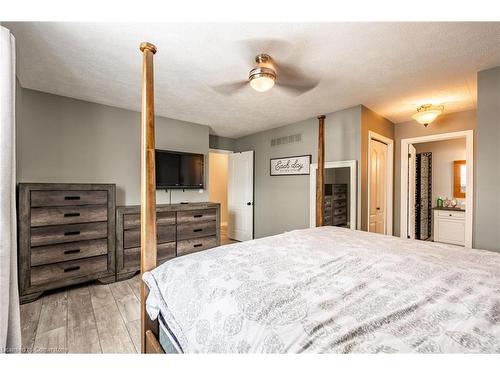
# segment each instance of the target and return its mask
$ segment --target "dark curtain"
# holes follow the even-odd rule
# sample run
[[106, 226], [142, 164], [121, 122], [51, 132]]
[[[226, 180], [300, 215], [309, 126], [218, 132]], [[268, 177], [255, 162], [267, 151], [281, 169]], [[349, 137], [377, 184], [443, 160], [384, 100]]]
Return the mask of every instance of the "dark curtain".
[[415, 235], [415, 239], [426, 240], [431, 236], [432, 183], [432, 153], [429, 152], [425, 153], [416, 154], [416, 184]]

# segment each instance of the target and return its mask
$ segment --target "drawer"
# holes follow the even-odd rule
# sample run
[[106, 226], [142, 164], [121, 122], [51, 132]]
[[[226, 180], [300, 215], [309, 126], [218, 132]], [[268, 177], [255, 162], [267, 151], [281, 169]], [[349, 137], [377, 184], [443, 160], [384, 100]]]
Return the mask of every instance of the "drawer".
[[[175, 225], [175, 212], [156, 212], [156, 223], [163, 225]], [[127, 229], [140, 227], [140, 214], [123, 214], [123, 225], [124, 229]]]
[[333, 210], [333, 214], [336, 215], [346, 214], [347, 212], [347, 208], [345, 207], [341, 208], [336, 208]]
[[[170, 259], [175, 258], [176, 254], [176, 242], [168, 242], [170, 243], [157, 244], [157, 263]], [[124, 249], [123, 262], [124, 267], [140, 266], [140, 247], [136, 247], [134, 248]]]
[[75, 224], [40, 227], [35, 227], [31, 229], [31, 247], [38, 246], [87, 240], [103, 238], [107, 238], [108, 226], [108, 222], [97, 222], [99, 223]]
[[107, 221], [107, 205], [99, 205], [95, 206], [81, 206], [45, 207], [33, 208], [31, 211], [31, 227], [50, 225], [70, 224], [77, 223]]
[[[175, 241], [176, 226], [172, 225], [157, 225], [157, 244]], [[129, 248], [140, 247], [140, 229], [130, 229], [124, 231], [124, 248]]]
[[62, 244], [36, 247], [31, 249], [31, 266], [35, 266], [72, 260], [76, 259], [85, 258], [107, 254], [108, 250], [108, 242], [105, 238], [103, 239], [74, 242]]
[[52, 282], [57, 281], [95, 274], [106, 271], [107, 269], [107, 255], [96, 257], [53, 264], [33, 267], [31, 269], [31, 285], [41, 285]]
[[334, 186], [334, 193], [346, 193], [347, 191], [347, 186], [345, 185], [341, 185], [339, 186]]
[[441, 210], [436, 210], [437, 216], [440, 217], [452, 218], [463, 219], [465, 216], [465, 212], [461, 211]]
[[336, 200], [340, 200], [348, 198], [346, 197], [348, 196], [344, 193], [336, 193], [338, 194], [334, 194], [333, 199]]
[[53, 191], [49, 190], [45, 191], [45, 190], [31, 191], [31, 207], [65, 206], [86, 205], [96, 205], [107, 204], [108, 197], [106, 190], [63, 190]]
[[347, 224], [347, 219], [346, 215], [338, 215], [333, 217], [333, 225], [340, 225]]
[[333, 205], [333, 207], [334, 209], [342, 207], [346, 207], [347, 205], [347, 204], [346, 200], [338, 200], [340, 201], [335, 201]]
[[177, 256], [179, 256], [207, 249], [212, 248], [217, 246], [217, 241], [216, 236], [212, 236], [208, 237], [204, 237], [195, 239], [183, 240], [177, 242]]
[[177, 240], [181, 240], [202, 237], [216, 235], [216, 224], [215, 220], [210, 222], [202, 222], [198, 223], [190, 224], [177, 225]]
[[200, 222], [205, 221], [216, 221], [216, 209], [204, 209], [200, 210], [177, 211], [177, 224], [192, 223]]

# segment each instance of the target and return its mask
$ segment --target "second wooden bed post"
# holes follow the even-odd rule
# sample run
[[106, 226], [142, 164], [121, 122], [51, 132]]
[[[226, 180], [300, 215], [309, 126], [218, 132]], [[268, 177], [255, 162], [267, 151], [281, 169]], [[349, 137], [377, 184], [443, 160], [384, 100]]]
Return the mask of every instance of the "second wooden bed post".
[[[156, 52], [156, 47], [152, 44], [144, 42], [140, 44], [140, 49], [143, 54], [142, 84], [141, 125], [141, 277], [144, 272], [151, 270], [156, 267], [156, 192], [155, 169], [155, 133], [154, 110], [153, 56]], [[151, 335], [151, 329], [148, 325], [149, 319], [146, 315], [146, 301], [148, 290], [144, 282], [141, 279], [141, 352], [146, 353], [147, 340], [148, 330]]]
[[316, 227], [323, 226], [324, 222], [324, 159], [325, 150], [324, 139], [324, 126], [325, 114], [317, 117], [319, 121], [318, 138], [318, 159], [316, 185]]

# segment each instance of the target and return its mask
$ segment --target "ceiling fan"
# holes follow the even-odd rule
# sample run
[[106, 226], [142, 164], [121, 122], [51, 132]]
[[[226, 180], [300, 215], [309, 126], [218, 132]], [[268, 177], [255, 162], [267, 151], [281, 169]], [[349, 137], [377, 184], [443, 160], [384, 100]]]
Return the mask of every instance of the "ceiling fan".
[[255, 56], [255, 65], [250, 71], [248, 75], [248, 79], [211, 87], [216, 91], [225, 95], [230, 95], [240, 90], [246, 88], [249, 84], [255, 91], [262, 92], [267, 92], [275, 86], [281, 89], [283, 89], [296, 95], [300, 95], [313, 89], [319, 84], [319, 81], [311, 78], [301, 72], [301, 70], [293, 65], [280, 62], [278, 64], [268, 53], [261, 53]]

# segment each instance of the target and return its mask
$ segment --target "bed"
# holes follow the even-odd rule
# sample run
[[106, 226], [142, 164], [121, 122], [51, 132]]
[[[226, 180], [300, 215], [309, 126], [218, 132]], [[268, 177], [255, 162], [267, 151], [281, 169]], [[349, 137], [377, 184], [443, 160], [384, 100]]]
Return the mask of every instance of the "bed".
[[224, 246], [170, 260], [157, 268], [156, 249], [156, 210], [153, 57], [157, 48], [149, 43], [142, 43], [139, 49], [143, 52], [141, 138], [141, 272], [144, 281], [141, 285], [141, 352], [146, 353], [252, 353], [256, 352], [300, 353], [304, 352], [329, 353], [427, 352], [432, 353], [500, 353], [500, 254], [496, 253], [422, 241], [410, 240], [334, 227], [323, 227], [324, 197], [324, 116], [319, 116], [316, 203], [316, 228], [294, 231], [266, 238]]
[[197, 353], [376, 353], [411, 352], [434, 353], [500, 353], [500, 254], [448, 245], [397, 238], [336, 227], [323, 227], [294, 231], [262, 239], [224, 246], [203, 252], [174, 259], [142, 275], [150, 291], [146, 308], [151, 319], [160, 317], [160, 341], [166, 352]]

